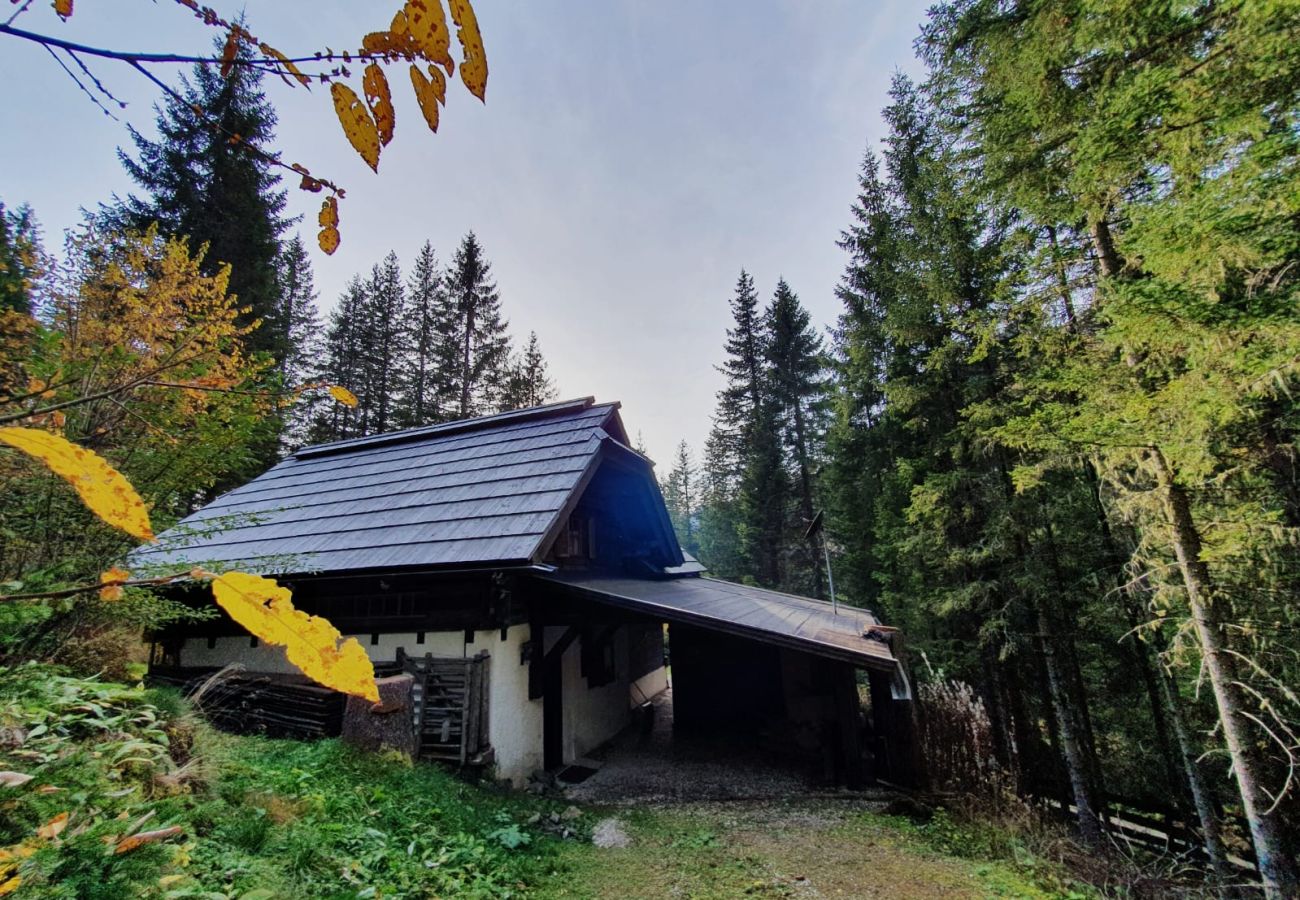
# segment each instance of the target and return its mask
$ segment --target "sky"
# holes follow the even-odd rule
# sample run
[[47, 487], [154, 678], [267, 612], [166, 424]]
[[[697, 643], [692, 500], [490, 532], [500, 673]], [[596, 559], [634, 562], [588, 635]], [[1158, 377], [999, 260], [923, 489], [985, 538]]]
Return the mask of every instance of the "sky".
[[[407, 264], [427, 239], [445, 263], [466, 231], [476, 231], [490, 259], [512, 331], [520, 342], [535, 330], [562, 398], [589, 395], [622, 402], [624, 422], [665, 472], [681, 439], [700, 456], [714, 407], [730, 298], [742, 267], [754, 276], [765, 301], [783, 276], [824, 329], [839, 313], [834, 291], [846, 258], [835, 242], [848, 223], [863, 151], [885, 135], [880, 114], [894, 73], [920, 74], [911, 48], [925, 4], [909, 0], [474, 0], [490, 68], [485, 106], [455, 81], [436, 136], [428, 131], [400, 68], [393, 71], [396, 132], [375, 176], [345, 142], [327, 91], [266, 84], [279, 115], [278, 144], [284, 155], [347, 188], [341, 211], [342, 245], [333, 257], [312, 254], [321, 307], [331, 310], [345, 282], [393, 250]], [[128, 142], [127, 123], [151, 135], [158, 89], [124, 65], [101, 60], [94, 73], [128, 107], [106, 118], [41, 47], [0, 35], [0, 71], [7, 136], [0, 144], [0, 202], [32, 204], [52, 250], [85, 208], [133, 190], [115, 155]], [[213, 34], [168, 1], [79, 0], [69, 23], [61, 23], [45, 0], [38, 0], [16, 25], [75, 41], [114, 49], [200, 53], [208, 49]], [[326, 46], [355, 47], [363, 33], [385, 27], [400, 0], [243, 0], [250, 30], [293, 57]], [[313, 247], [318, 196], [291, 190], [289, 212], [305, 217], [300, 230]], [[206, 0], [225, 15], [238, 11], [238, 4]], [[181, 68], [158, 70], [173, 83]]]

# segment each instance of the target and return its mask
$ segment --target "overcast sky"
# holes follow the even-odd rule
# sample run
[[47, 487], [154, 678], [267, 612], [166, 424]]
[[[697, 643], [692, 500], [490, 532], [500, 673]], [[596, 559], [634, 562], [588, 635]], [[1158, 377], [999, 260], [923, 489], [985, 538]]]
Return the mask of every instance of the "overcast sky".
[[[561, 395], [623, 401], [624, 421], [665, 471], [680, 438], [701, 451], [720, 381], [717, 371], [733, 285], [742, 266], [754, 275], [765, 299], [783, 274], [823, 327], [839, 312], [833, 291], [845, 260], [834, 241], [847, 223], [863, 149], [883, 135], [880, 113], [893, 72], [918, 72], [911, 48], [925, 5], [907, 0], [474, 0], [491, 68], [485, 107], [453, 83], [438, 135], [427, 132], [404, 77], [393, 77], [398, 128], [375, 177], [346, 143], [325, 90], [303, 91], [268, 82], [285, 157], [345, 185], [341, 247], [333, 257], [313, 256], [322, 309], [331, 309], [345, 280], [394, 249], [405, 264], [427, 238], [445, 262], [466, 230], [476, 231], [489, 255], [514, 334], [536, 331]], [[119, 65], [100, 64], [95, 72], [128, 106], [117, 123], [99, 113], [43, 49], [0, 35], [6, 137], [0, 141], [0, 201], [33, 204], [53, 250], [84, 208], [132, 188], [114, 154], [127, 140], [124, 121], [151, 132], [156, 91], [141, 77]], [[212, 35], [170, 2], [84, 0], [69, 23], [60, 23], [45, 0], [38, 0], [18, 25], [94, 45], [145, 51], [201, 52]], [[292, 56], [325, 46], [356, 46], [362, 33], [386, 26], [398, 0], [245, 0], [251, 30]], [[316, 197], [294, 190], [290, 210], [308, 216], [302, 233], [314, 245]], [[239, 4], [207, 0], [224, 14]]]

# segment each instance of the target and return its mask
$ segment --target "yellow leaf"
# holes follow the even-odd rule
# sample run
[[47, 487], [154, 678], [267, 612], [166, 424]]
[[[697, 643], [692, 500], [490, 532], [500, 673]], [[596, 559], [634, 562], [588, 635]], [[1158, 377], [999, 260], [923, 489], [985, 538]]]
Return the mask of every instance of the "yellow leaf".
[[337, 226], [339, 221], [337, 199], [332, 196], [323, 201], [318, 217], [320, 228], [318, 235], [318, 244], [324, 253], [331, 255], [336, 251], [340, 243], [341, 237]]
[[141, 833], [125, 837], [114, 846], [114, 855], [120, 855], [130, 852], [145, 844], [166, 840], [183, 834], [183, 829], [179, 826], [169, 826], [169, 827]]
[[371, 63], [365, 70], [363, 78], [363, 87], [369, 108], [374, 117], [381, 144], [386, 146], [392, 139], [395, 125], [395, 114], [388, 82], [379, 63]]
[[452, 17], [458, 28], [457, 36], [461, 44], [464, 57], [460, 67], [461, 78], [471, 93], [484, 102], [488, 70], [487, 61], [475, 13], [469, 0], [449, 0]]
[[454, 63], [449, 53], [450, 41], [450, 33], [440, 0], [407, 0], [403, 10], [408, 30], [411, 38], [426, 59], [441, 64], [449, 72], [453, 71]]
[[56, 838], [66, 829], [69, 817], [69, 812], [64, 812], [55, 816], [48, 822], [37, 829], [37, 836], [48, 840]]
[[354, 638], [342, 639], [342, 635], [326, 619], [308, 614], [293, 608], [290, 591], [265, 578], [244, 573], [230, 572], [213, 578], [212, 587], [216, 600], [234, 620], [260, 639], [270, 644], [285, 646], [287, 659], [308, 677], [327, 687], [378, 702], [373, 666], [364, 649]]
[[144, 503], [129, 482], [103, 459], [94, 453], [50, 432], [18, 427], [1, 427], [0, 441], [40, 460], [55, 473], [69, 482], [89, 509], [106, 522], [142, 540], [154, 540]]
[[73, 13], [73, 8], [74, 4], [73, 0], [53, 0], [52, 6], [60, 17], [65, 20], [69, 18]]
[[22, 882], [22, 876], [14, 875], [6, 880], [0, 883], [0, 896], [10, 894], [18, 889]]
[[338, 402], [349, 407], [356, 407], [359, 401], [353, 392], [341, 386], [335, 385], [330, 385], [327, 390], [333, 398]]
[[122, 584], [130, 579], [130, 572], [117, 567], [112, 567], [100, 574], [101, 585], [105, 585], [99, 591], [99, 598], [104, 601], [116, 601], [122, 599], [124, 592]]
[[[439, 124], [439, 111], [438, 107], [441, 97], [436, 87], [437, 80], [431, 82], [420, 70], [419, 66], [413, 64], [410, 69], [412, 85], [422, 113], [431, 131], [436, 132]], [[429, 69], [430, 74], [441, 78], [442, 73], [430, 64]]]
[[351, 145], [373, 170], [377, 172], [380, 150], [379, 132], [366, 107], [354, 91], [342, 82], [335, 82], [330, 86], [337, 116]]
[[260, 43], [259, 48], [264, 55], [274, 58], [286, 70], [303, 86], [310, 86], [311, 81], [310, 77], [301, 72], [296, 65], [277, 49], [265, 43]]
[[233, 27], [228, 33], [227, 38], [222, 50], [220, 73], [223, 78], [228, 77], [232, 70], [234, 62], [236, 58], [238, 49], [238, 33]]

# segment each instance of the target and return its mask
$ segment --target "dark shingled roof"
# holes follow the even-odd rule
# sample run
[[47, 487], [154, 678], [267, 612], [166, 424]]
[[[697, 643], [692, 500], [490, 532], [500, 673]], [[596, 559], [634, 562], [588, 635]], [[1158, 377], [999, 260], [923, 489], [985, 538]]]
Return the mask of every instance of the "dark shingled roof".
[[404, 568], [524, 564], [538, 562], [553, 528], [591, 475], [606, 447], [650, 464], [628, 448], [616, 403], [596, 405], [591, 397], [527, 410], [309, 447], [298, 452], [247, 484], [227, 493], [160, 536], [159, 543], [133, 552], [131, 564], [177, 566], [207, 563], [278, 574]]
[[837, 613], [828, 602], [701, 576], [658, 579], [633, 578], [582, 572], [558, 571], [530, 576], [577, 596], [641, 613], [659, 620], [693, 625], [890, 672], [901, 678], [901, 670], [885, 638], [893, 629], [884, 628], [869, 610], [840, 605]]

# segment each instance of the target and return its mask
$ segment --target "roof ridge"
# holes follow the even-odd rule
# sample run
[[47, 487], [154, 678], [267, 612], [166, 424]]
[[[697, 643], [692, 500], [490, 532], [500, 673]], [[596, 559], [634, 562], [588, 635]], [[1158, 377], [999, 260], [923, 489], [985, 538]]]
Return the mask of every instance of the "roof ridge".
[[621, 405], [617, 400], [598, 405], [592, 395], [580, 398], [484, 416], [348, 439], [301, 448], [288, 458], [304, 459], [349, 452], [353, 450], [420, 440], [424, 438], [468, 432], [547, 417], [573, 411], [583, 411], [605, 407], [617, 410]]

